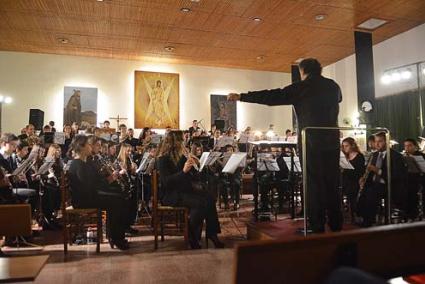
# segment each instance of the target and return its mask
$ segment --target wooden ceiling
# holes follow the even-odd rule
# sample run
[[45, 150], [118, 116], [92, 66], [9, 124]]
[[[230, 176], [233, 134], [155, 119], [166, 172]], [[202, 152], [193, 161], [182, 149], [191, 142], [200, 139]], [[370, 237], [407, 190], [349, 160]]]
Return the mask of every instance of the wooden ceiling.
[[[388, 20], [388, 23], [372, 32], [375, 44], [425, 22], [425, 0], [202, 0], [198, 2], [189, 0], [105, 0], [101, 2], [94, 0], [0, 0], [0, 50], [73, 55], [136, 60], [151, 60], [167, 62], [289, 72], [292, 63], [298, 58], [317, 57], [325, 66], [354, 53], [353, 32], [360, 23], [372, 17]], [[314, 19], [319, 13], [327, 16], [321, 22]], [[164, 46], [175, 46], [174, 52], [165, 51]], [[183, 7], [191, 8], [191, 12], [181, 12]], [[61, 37], [69, 40], [67, 44], [60, 43]], [[262, 18], [260, 22], [253, 21], [255, 17]]]

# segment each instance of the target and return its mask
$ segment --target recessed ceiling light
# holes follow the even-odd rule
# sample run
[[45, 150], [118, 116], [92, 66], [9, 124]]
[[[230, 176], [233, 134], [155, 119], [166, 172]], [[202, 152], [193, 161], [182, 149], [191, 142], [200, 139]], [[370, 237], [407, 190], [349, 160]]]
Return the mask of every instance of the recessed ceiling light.
[[165, 50], [169, 52], [171, 52], [175, 50], [175, 47], [171, 46], [168, 46], [164, 47]]
[[66, 44], [70, 42], [69, 41], [67, 38], [58, 38], [58, 42], [62, 44]]
[[317, 21], [321, 21], [325, 19], [326, 17], [326, 15], [324, 14], [319, 14], [315, 16], [315, 20]]
[[191, 0], [189, 1], [196, 3], [198, 3], [202, 0]]
[[359, 28], [363, 29], [372, 30], [376, 29], [381, 26], [388, 22], [388, 21], [381, 19], [374, 18], [370, 18], [357, 26]]
[[105, 0], [95, 0], [98, 2], [103, 2]]
[[185, 12], [186, 13], [191, 11], [191, 9], [186, 7], [184, 7], [180, 9], [181, 12]]
[[262, 18], [256, 17], [252, 19], [254, 20], [253, 21], [257, 22], [261, 22], [262, 20]]

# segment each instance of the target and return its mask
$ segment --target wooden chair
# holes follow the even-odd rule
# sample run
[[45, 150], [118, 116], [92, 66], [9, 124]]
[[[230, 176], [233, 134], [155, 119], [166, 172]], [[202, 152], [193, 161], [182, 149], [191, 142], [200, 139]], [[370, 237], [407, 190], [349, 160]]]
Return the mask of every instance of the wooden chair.
[[70, 203], [69, 188], [69, 180], [67, 174], [62, 173], [61, 180], [61, 185], [62, 199], [61, 206], [63, 225], [63, 235], [64, 253], [67, 254], [68, 250], [68, 244], [72, 245], [72, 235], [76, 232], [84, 233], [86, 228], [90, 226], [96, 226], [97, 230], [96, 252], [99, 253], [100, 251], [100, 245], [103, 239], [102, 222], [102, 210], [98, 208], [78, 209], [74, 209]]
[[371, 273], [386, 279], [423, 273], [425, 272], [425, 259], [424, 255], [425, 249], [425, 222], [419, 222], [410, 224], [382, 226], [354, 231], [316, 235], [305, 237], [290, 237], [286, 240], [261, 241], [247, 242], [238, 244], [236, 248], [236, 270], [234, 283], [254, 283], [264, 281], [266, 278], [268, 283], [321, 283], [337, 268], [343, 266], [354, 267], [366, 272]]
[[158, 196], [158, 173], [155, 169], [152, 174], [152, 192], [153, 196], [152, 207], [153, 211], [152, 218], [152, 222], [154, 234], [154, 249], [156, 250], [158, 247], [158, 227], [160, 226], [161, 241], [164, 241], [164, 228], [166, 220], [165, 217], [170, 216], [175, 217], [175, 222], [177, 229], [181, 229], [183, 224], [183, 230], [184, 240], [187, 247], [189, 243], [188, 235], [189, 229], [189, 212], [188, 208], [183, 207], [161, 206]]

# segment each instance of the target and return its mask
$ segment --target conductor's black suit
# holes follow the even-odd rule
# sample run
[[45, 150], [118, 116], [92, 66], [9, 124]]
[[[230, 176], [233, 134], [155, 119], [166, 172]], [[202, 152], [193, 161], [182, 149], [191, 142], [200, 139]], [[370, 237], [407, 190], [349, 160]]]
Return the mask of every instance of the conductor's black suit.
[[[339, 163], [339, 130], [309, 130], [307, 134], [307, 167], [308, 189], [307, 200], [308, 204], [309, 228], [315, 232], [323, 232], [327, 212], [329, 227], [334, 231], [340, 230], [342, 226], [342, 216], [340, 198], [340, 194], [337, 190]], [[241, 101], [246, 102], [263, 104], [271, 106], [282, 105], [293, 105], [297, 116], [299, 133], [298, 140], [301, 144], [301, 130], [306, 127], [334, 127], [338, 125], [339, 104], [342, 99], [340, 88], [337, 83], [320, 75], [310, 75], [304, 80], [290, 85], [282, 89], [277, 89], [249, 92], [241, 95]]]

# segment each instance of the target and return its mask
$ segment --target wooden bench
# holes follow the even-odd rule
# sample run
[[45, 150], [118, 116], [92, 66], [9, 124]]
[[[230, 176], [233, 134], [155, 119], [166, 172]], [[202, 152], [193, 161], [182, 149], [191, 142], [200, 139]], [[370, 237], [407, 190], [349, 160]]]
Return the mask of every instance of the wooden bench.
[[241, 243], [236, 246], [235, 283], [322, 283], [332, 271], [341, 266], [351, 266], [387, 279], [402, 276], [406, 276], [425, 272], [425, 222], [419, 222], [410, 224], [383, 226], [353, 231], [303, 237], [296, 237], [283, 241], [260, 241]]

